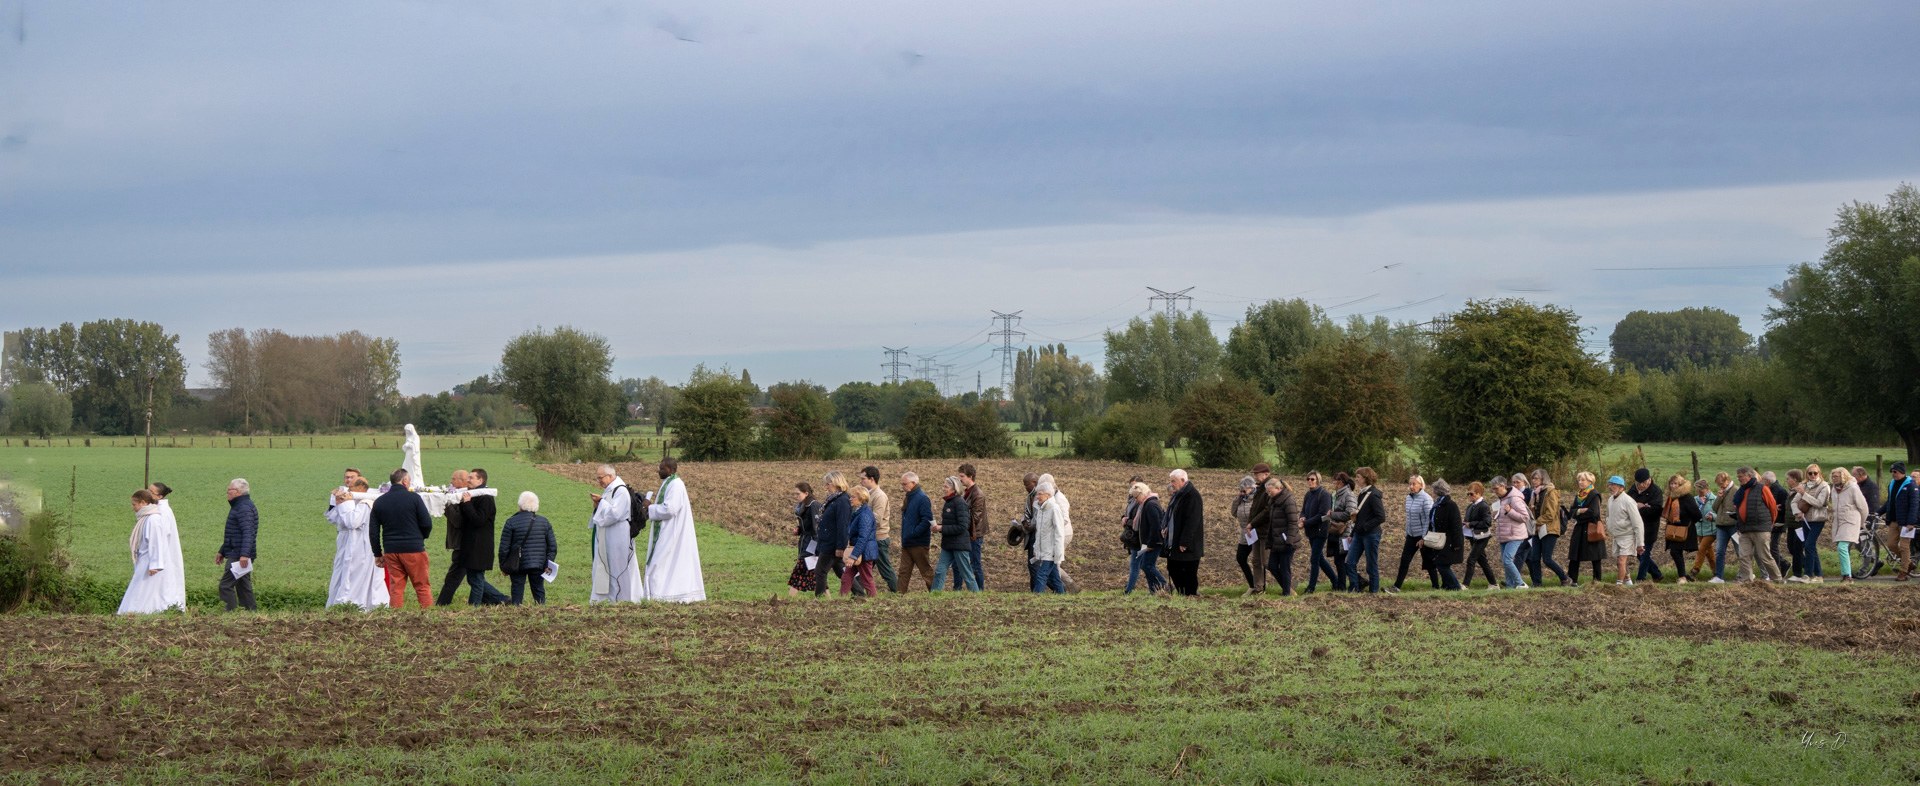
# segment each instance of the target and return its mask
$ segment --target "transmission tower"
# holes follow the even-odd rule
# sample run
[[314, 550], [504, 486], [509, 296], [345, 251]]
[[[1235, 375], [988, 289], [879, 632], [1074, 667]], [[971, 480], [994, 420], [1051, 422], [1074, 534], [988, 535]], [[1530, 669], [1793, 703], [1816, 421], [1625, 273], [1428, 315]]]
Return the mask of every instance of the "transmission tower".
[[920, 363], [919, 367], [915, 371], [915, 379], [930, 382], [934, 382], [933, 371], [933, 361], [936, 359], [932, 356], [916, 356]]
[[883, 347], [883, 351], [887, 354], [889, 361], [881, 366], [888, 370], [887, 382], [898, 385], [906, 379], [903, 369], [910, 368], [910, 364], [901, 359], [906, 355], [907, 347], [898, 349]]
[[1011, 397], [1014, 379], [1016, 347], [1014, 345], [1016, 341], [1024, 340], [1026, 333], [1013, 329], [1020, 323], [1022, 311], [1007, 313], [994, 311], [994, 318], [1001, 327], [989, 335], [1002, 340], [1002, 346], [992, 351], [1002, 355], [1002, 380], [1000, 389], [1003, 397]]
[[938, 367], [941, 369], [941, 391], [942, 395], [951, 395], [953, 370], [955, 364], [942, 364]]
[[1150, 308], [1161, 302], [1165, 302], [1165, 313], [1170, 318], [1177, 316], [1182, 308], [1181, 303], [1190, 303], [1192, 299], [1188, 294], [1194, 287], [1190, 287], [1182, 290], [1171, 292], [1151, 287], [1147, 288], [1154, 293], [1150, 298]]

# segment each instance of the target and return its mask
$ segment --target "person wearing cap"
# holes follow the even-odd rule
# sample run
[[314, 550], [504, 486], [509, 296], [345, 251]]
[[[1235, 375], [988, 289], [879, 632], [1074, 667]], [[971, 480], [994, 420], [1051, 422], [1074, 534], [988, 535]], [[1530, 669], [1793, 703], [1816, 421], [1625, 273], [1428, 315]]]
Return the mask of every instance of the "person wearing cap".
[[1740, 484], [1730, 504], [1737, 522], [1736, 533], [1737, 559], [1741, 565], [1742, 577], [1747, 573], [1747, 562], [1753, 563], [1754, 577], [1769, 582], [1779, 581], [1781, 572], [1769, 546], [1775, 509], [1780, 504], [1751, 467], [1740, 467], [1736, 474]]
[[1899, 569], [1895, 581], [1907, 581], [1912, 575], [1914, 566], [1912, 554], [1916, 532], [1920, 532], [1920, 468], [1915, 468], [1904, 485], [1899, 486], [1897, 494], [1889, 495], [1893, 502], [1893, 526], [1889, 528], [1894, 545], [1894, 552]]
[[[1642, 545], [1661, 539], [1660, 523], [1665, 501], [1665, 496], [1660, 486], [1654, 483], [1649, 468], [1641, 467], [1635, 471], [1633, 484], [1628, 493], [1642, 521]], [[1657, 582], [1665, 577], [1653, 557], [1644, 550], [1640, 551], [1638, 566], [1634, 579], [1639, 580], [1649, 578]]]
[[[1636, 498], [1626, 492], [1626, 482], [1621, 476], [1610, 476], [1608, 483], [1608, 497], [1604, 522], [1609, 544], [1609, 552], [1616, 562], [1616, 585], [1633, 586], [1634, 580], [1627, 577], [1628, 558], [1638, 556], [1645, 559], [1645, 530]], [[1647, 470], [1641, 469], [1639, 474], [1646, 474]]]

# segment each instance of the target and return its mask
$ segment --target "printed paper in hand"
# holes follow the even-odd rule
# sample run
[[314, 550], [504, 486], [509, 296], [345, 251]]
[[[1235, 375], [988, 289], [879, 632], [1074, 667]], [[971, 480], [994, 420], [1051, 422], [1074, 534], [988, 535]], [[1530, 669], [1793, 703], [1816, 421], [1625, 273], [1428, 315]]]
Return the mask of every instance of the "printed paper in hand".
[[252, 564], [250, 560], [247, 566], [243, 567], [237, 559], [228, 563], [230, 571], [235, 579], [239, 579], [251, 573], [252, 569]]
[[1900, 529], [1900, 538], [1914, 538], [1916, 535], [1916, 531], [1920, 531], [1920, 526], [1902, 526]]
[[1797, 529], [1795, 534], [1797, 539], [1803, 542], [1807, 539], [1807, 528], [1803, 526], [1803, 527]]
[[810, 540], [805, 548], [805, 552], [810, 555], [817, 554], [817, 540]]
[[1342, 537], [1341, 542], [1343, 551], [1350, 551], [1352, 547], [1353, 543], [1352, 537]]
[[1243, 541], [1245, 545], [1254, 545], [1258, 538], [1258, 535], [1256, 531], [1249, 530], [1245, 533]]
[[545, 571], [541, 575], [543, 582], [550, 584], [554, 582], [557, 577], [559, 566], [556, 562], [549, 560]]
[[817, 568], [819, 557], [815, 556], [808, 556], [804, 558], [804, 562], [808, 570], [817, 570]]

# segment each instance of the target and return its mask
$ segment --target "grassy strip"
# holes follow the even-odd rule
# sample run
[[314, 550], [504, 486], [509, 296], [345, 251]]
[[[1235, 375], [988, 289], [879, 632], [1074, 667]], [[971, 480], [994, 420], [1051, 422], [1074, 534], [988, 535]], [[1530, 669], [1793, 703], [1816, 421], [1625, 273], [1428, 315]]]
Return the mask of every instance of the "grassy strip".
[[0, 752], [10, 780], [253, 782], [266, 775], [338, 782], [535, 782], [552, 781], [908, 783], [1151, 782], [1513, 783], [1904, 782], [1920, 776], [1908, 753], [1919, 731], [1908, 702], [1912, 671], [1902, 660], [1763, 643], [1690, 641], [1530, 625], [1474, 615], [1420, 612], [1422, 600], [1366, 606], [952, 596], [868, 602], [715, 604], [703, 607], [353, 615], [302, 614], [156, 619], [42, 618], [43, 631], [0, 630], [9, 659], [0, 669], [0, 720], [38, 719], [60, 733], [51, 743], [0, 723]]

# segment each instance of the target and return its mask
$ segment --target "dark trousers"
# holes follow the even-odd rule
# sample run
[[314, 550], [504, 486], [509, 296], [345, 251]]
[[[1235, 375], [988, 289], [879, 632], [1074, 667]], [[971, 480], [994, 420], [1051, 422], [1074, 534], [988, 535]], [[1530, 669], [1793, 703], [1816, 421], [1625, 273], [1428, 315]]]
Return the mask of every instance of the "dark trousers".
[[487, 582], [486, 577], [486, 571], [478, 570], [467, 570], [464, 577], [469, 587], [469, 606], [492, 605], [500, 605], [505, 603], [509, 600], [508, 596], [502, 593]]
[[1664, 577], [1654, 558], [1656, 553], [1652, 546], [1656, 543], [1661, 542], [1664, 538], [1658, 526], [1643, 531], [1644, 541], [1649, 547], [1638, 556], [1638, 564], [1634, 581], [1646, 580], [1649, 576], [1655, 581], [1661, 581]]
[[1780, 555], [1780, 545], [1782, 538], [1788, 536], [1785, 526], [1777, 525], [1772, 530], [1769, 542], [1769, 555], [1775, 562], [1783, 578], [1790, 575], [1798, 575], [1799, 569], [1797, 556], [1791, 563]]
[[1675, 566], [1676, 578], [1686, 577], [1687, 573], [1686, 561], [1690, 558], [1687, 553], [1684, 542], [1666, 541], [1666, 548]]
[[1411, 563], [1417, 553], [1421, 551], [1422, 537], [1405, 537], [1402, 553], [1400, 557], [1395, 581], [1393, 586], [1396, 590], [1401, 587], [1408, 574]]
[[1382, 533], [1377, 530], [1369, 534], [1353, 536], [1352, 547], [1347, 554], [1346, 569], [1350, 591], [1361, 592], [1363, 586], [1358, 569], [1363, 556], [1367, 565], [1367, 581], [1364, 585], [1369, 593], [1379, 593], [1378, 554]]
[[836, 587], [842, 566], [840, 558], [836, 551], [820, 555], [816, 563], [815, 574], [815, 588], [816, 597], [822, 597], [827, 593], [830, 580]]
[[455, 593], [464, 580], [467, 572], [464, 567], [461, 550], [452, 550], [448, 570], [440, 583], [441, 588], [435, 599], [436, 605], [445, 606], [452, 604]]
[[1527, 559], [1527, 564], [1533, 584], [1537, 586], [1543, 583], [1543, 566], [1548, 569], [1565, 585], [1568, 581], [1568, 574], [1553, 556], [1560, 535], [1543, 535], [1533, 539]]
[[1455, 575], [1451, 564], [1440, 564], [1436, 562], [1432, 570], [1440, 582], [1440, 588], [1446, 590], [1452, 590], [1456, 591], [1462, 589], [1462, 585]]
[[546, 597], [544, 580], [539, 573], [517, 573], [511, 575], [511, 594], [510, 601], [511, 605], [523, 605], [524, 592], [530, 584], [534, 602], [539, 605], [544, 605]]
[[1168, 567], [1169, 580], [1173, 587], [1176, 594], [1191, 596], [1198, 594], [1198, 582], [1197, 573], [1199, 564], [1197, 560], [1169, 560]]
[[1284, 548], [1271, 550], [1268, 555], [1267, 568], [1272, 574], [1281, 588], [1283, 597], [1293, 595], [1293, 561], [1298, 546], [1289, 545]]
[[1309, 536], [1310, 551], [1309, 558], [1309, 569], [1310, 573], [1307, 591], [1315, 591], [1320, 575], [1324, 573], [1335, 590], [1341, 587], [1340, 573], [1332, 561], [1327, 558], [1326, 549], [1330, 536], [1324, 535]]
[[218, 592], [228, 611], [232, 611], [242, 607], [250, 611], [257, 610], [252, 584], [253, 574], [250, 572], [238, 579], [234, 578], [230, 567], [222, 565]]
[[1470, 585], [1474, 574], [1474, 570], [1477, 565], [1486, 576], [1489, 585], [1495, 584], [1496, 573], [1492, 568], [1486, 553], [1487, 544], [1492, 541], [1490, 537], [1470, 540], [1471, 547], [1464, 571], [1463, 585]]
[[1789, 567], [1782, 569], [1792, 576], [1807, 576], [1803, 558], [1805, 550], [1804, 542], [1799, 536], [1799, 529], [1796, 525], [1774, 530], [1770, 546], [1778, 558], [1779, 546], [1783, 534], [1787, 543], [1787, 554], [1791, 559], [1780, 563]]
[[886, 539], [877, 539], [878, 555], [875, 565], [878, 578], [884, 582], [890, 592], [898, 592], [900, 588], [896, 571], [893, 563], [891, 538]]
[[1251, 590], [1258, 592], [1265, 592], [1269, 558], [1266, 538], [1262, 535], [1255, 544], [1248, 545], [1243, 542], [1237, 548], [1236, 557]]

